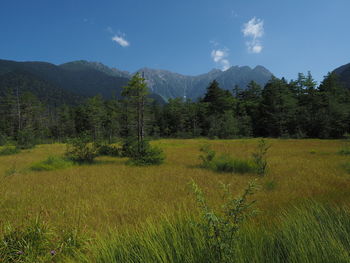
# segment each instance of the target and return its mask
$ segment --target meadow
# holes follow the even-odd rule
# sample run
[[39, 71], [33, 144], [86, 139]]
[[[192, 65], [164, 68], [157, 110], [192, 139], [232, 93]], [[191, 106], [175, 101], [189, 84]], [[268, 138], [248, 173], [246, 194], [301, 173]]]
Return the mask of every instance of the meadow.
[[[350, 200], [350, 175], [347, 169], [350, 157], [345, 154], [339, 154], [340, 149], [348, 142], [341, 140], [327, 140], [309, 139], [305, 140], [287, 139], [267, 139], [271, 147], [267, 154], [268, 170], [266, 176], [258, 176], [254, 174], [240, 174], [220, 173], [200, 168], [199, 149], [203, 144], [209, 144], [218, 153], [225, 153], [241, 159], [249, 159], [256, 148], [259, 139], [216, 140], [198, 139], [164, 139], [151, 142], [164, 150], [167, 157], [165, 163], [159, 166], [141, 167], [126, 165], [126, 158], [98, 157], [94, 164], [75, 165], [52, 171], [33, 171], [30, 166], [50, 156], [62, 156], [66, 148], [65, 144], [55, 144], [39, 145], [32, 149], [23, 151], [17, 154], [0, 157], [0, 228], [3, 234], [8, 223], [14, 228], [23, 226], [37, 218], [54, 229], [77, 229], [92, 245], [96, 239], [101, 240], [114, 233], [126, 231], [142, 231], [146, 224], [148, 231], [157, 231], [148, 224], [156, 224], [166, 218], [178, 218], [180, 213], [190, 217], [198, 215], [197, 205], [189, 184], [192, 179], [203, 191], [211, 207], [218, 208], [222, 205], [219, 182], [230, 184], [230, 189], [234, 195], [241, 193], [248, 183], [255, 179], [260, 188], [254, 196], [259, 213], [251, 220], [249, 228], [253, 228], [255, 232], [264, 237], [269, 237], [259, 226], [274, 228], [281, 220], [281, 216], [290, 211], [295, 211], [309, 201], [329, 207], [346, 207]], [[161, 258], [152, 262], [176, 262], [173, 260]], [[314, 204], [316, 210], [329, 211]], [[134, 259], [129, 262], [147, 262]], [[114, 262], [109, 259], [101, 262]]]

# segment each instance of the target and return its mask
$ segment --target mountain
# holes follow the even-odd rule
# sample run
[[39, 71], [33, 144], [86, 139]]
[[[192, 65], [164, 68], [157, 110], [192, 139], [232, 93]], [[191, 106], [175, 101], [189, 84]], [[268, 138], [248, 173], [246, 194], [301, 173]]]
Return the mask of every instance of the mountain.
[[9, 72], [0, 75], [0, 98], [7, 96], [11, 94], [15, 96], [17, 95], [17, 88], [20, 95], [29, 92], [33, 94], [42, 102], [47, 105], [54, 106], [65, 104], [74, 105], [78, 104], [83, 101], [86, 97], [78, 95], [68, 91], [56, 87], [34, 75], [30, 73], [23, 71], [24, 72], [17, 70]]
[[116, 77], [127, 78], [127, 79], [131, 78], [131, 74], [130, 73], [126, 71], [122, 71], [115, 68], [111, 68], [99, 62], [91, 62], [84, 60], [78, 60], [80, 61], [76, 61], [65, 63], [60, 65], [61, 68], [72, 71], [79, 71], [83, 69], [93, 69], [104, 73], [110, 76]]
[[112, 76], [90, 67], [79, 66], [68, 68], [63, 67], [65, 66], [57, 66], [53, 64], [44, 62], [17, 62], [5, 60], [0, 60], [0, 74], [16, 71], [26, 72], [35, 76], [57, 88], [83, 96], [93, 96], [100, 93], [105, 98], [109, 98], [114, 94], [119, 97], [123, 86], [127, 84], [128, 80], [127, 78]]
[[347, 88], [350, 89], [350, 63], [345, 65], [344, 65], [334, 70], [333, 72], [337, 74], [339, 77], [340, 82]]
[[[73, 93], [75, 96], [86, 97], [93, 96], [99, 94], [106, 98], [110, 98], [114, 95], [119, 98], [121, 98], [122, 87], [127, 84], [132, 75], [131, 73], [106, 66], [98, 62], [90, 62], [82, 60], [65, 63], [58, 66], [50, 63], [42, 62], [18, 62], [6, 60], [0, 60], [0, 76], [12, 72], [20, 72], [41, 81], [46, 88], [51, 90], [48, 93], [66, 94], [71, 98]], [[144, 68], [137, 71], [143, 74], [152, 93], [150, 97], [162, 103], [170, 98], [183, 97], [192, 99], [196, 99], [204, 95], [210, 82], [216, 79], [219, 83], [221, 88], [232, 90], [236, 84], [244, 89], [250, 81], [254, 81], [261, 85], [265, 85], [272, 76], [272, 73], [262, 66], [258, 66], [253, 69], [247, 66], [242, 67], [234, 66], [225, 71], [214, 69], [207, 73], [195, 76], [188, 76], [163, 70]], [[4, 88], [0, 85], [0, 89]]]
[[232, 90], [236, 84], [243, 89], [245, 88], [250, 81], [254, 81], [263, 86], [271, 79], [272, 73], [262, 66], [258, 66], [253, 69], [247, 66], [241, 67], [235, 66], [223, 71], [215, 69], [205, 74], [194, 76], [188, 76], [164, 70], [158, 70], [146, 68], [141, 69], [138, 71], [143, 73], [150, 89], [161, 96], [165, 99], [180, 97], [195, 99], [204, 95], [209, 84], [209, 83], [215, 79], [219, 82], [220, 87], [224, 89]]

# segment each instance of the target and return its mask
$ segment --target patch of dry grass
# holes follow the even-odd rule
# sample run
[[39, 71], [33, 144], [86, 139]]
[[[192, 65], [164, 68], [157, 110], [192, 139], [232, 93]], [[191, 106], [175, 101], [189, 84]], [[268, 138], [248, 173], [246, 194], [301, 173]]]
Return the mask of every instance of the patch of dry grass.
[[[30, 165], [44, 159], [49, 155], [63, 155], [66, 147], [62, 144], [40, 145], [34, 149], [23, 151], [16, 155], [0, 157], [0, 227], [9, 222], [14, 225], [20, 225], [39, 214], [51, 225], [60, 228], [76, 226], [90, 232], [104, 232], [110, 228], [117, 228], [124, 225], [135, 225], [149, 218], [156, 218], [163, 214], [167, 214], [184, 207], [190, 209], [196, 206], [188, 184], [191, 178], [201, 187], [214, 205], [219, 203], [218, 182], [230, 183], [234, 193], [242, 190], [256, 175], [245, 175], [223, 174], [199, 168], [199, 147], [208, 142], [217, 153], [226, 153], [238, 158], [250, 158], [258, 143], [258, 139], [234, 140], [212, 140], [198, 139], [188, 140], [168, 139], [153, 142], [165, 151], [167, 158], [162, 166], [136, 167], [125, 165], [125, 159], [109, 157], [98, 157], [96, 164], [75, 166], [63, 170], [35, 172], [28, 169]], [[273, 219], [281, 208], [298, 203], [307, 198], [312, 198], [322, 202], [336, 202], [345, 203], [350, 201], [350, 176], [341, 165], [350, 158], [337, 154], [342, 142], [335, 140], [283, 140], [271, 139], [267, 141], [272, 145], [268, 155], [269, 168], [267, 176], [257, 180], [263, 186], [273, 180], [274, 184], [273, 190], [262, 187], [257, 196], [258, 206], [263, 212], [258, 220]], [[5, 176], [7, 171], [15, 166], [16, 173]]]

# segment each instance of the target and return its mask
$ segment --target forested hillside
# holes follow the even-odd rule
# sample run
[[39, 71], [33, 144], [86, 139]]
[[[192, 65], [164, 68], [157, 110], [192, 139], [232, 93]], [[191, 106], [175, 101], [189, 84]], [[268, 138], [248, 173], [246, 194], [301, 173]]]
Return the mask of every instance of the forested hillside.
[[338, 74], [339, 80], [346, 88], [350, 89], [350, 63], [345, 65], [344, 65], [334, 70], [334, 73]]
[[98, 94], [102, 95], [106, 99], [110, 98], [114, 95], [120, 97], [122, 87], [127, 84], [128, 79], [123, 77], [111, 76], [94, 68], [81, 66], [82, 67], [71, 69], [73, 68], [60, 67], [49, 63], [41, 62], [17, 62], [4, 60], [0, 60], [0, 75], [6, 73], [16, 71], [27, 72], [45, 81], [59, 89], [63, 89], [67, 92], [74, 93], [78, 95], [87, 97], [90, 96], [94, 96]]
[[[186, 138], [203, 136], [213, 138], [255, 137], [260, 136], [268, 137], [319, 138], [340, 138], [346, 135], [350, 129], [350, 92], [338, 81], [338, 75], [334, 73], [329, 73], [318, 87], [310, 74], [306, 75], [299, 74], [297, 80], [288, 81], [274, 77], [263, 87], [253, 81], [244, 89], [237, 88], [232, 91], [222, 89], [216, 80], [208, 83], [205, 95], [197, 101], [186, 100], [182, 98], [170, 99], [168, 104], [160, 104], [151, 99], [145, 106], [146, 137], [171, 137]], [[3, 87], [8, 86], [10, 91], [2, 90], [0, 114], [3, 120], [0, 125], [0, 132], [3, 138], [17, 140], [24, 134], [38, 140], [50, 139], [55, 140], [63, 140], [84, 133], [88, 133], [96, 140], [112, 140], [113, 138], [135, 136], [135, 131], [130, 124], [131, 116], [136, 113], [131, 110], [127, 100], [114, 98], [106, 100], [101, 95], [89, 98], [79, 105], [67, 105], [70, 100], [81, 99], [65, 92], [57, 97], [58, 92], [47, 83], [22, 73], [8, 73], [0, 78]], [[43, 89], [53, 91], [43, 96], [33, 94], [41, 94]], [[31, 85], [36, 89], [26, 88]]]

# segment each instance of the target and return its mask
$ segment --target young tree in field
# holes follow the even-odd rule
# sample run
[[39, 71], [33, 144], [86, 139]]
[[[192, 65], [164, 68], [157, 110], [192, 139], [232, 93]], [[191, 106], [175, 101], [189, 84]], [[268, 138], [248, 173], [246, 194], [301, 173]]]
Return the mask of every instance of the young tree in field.
[[123, 87], [122, 96], [124, 96], [127, 103], [131, 108], [131, 113], [135, 119], [128, 125], [132, 125], [136, 124], [137, 136], [138, 147], [138, 151], [141, 152], [142, 150], [145, 134], [145, 111], [147, 96], [149, 93], [145, 79], [138, 73], [136, 73], [129, 82], [127, 86]]
[[123, 87], [123, 91], [122, 94], [125, 98], [126, 102], [128, 106], [132, 111], [131, 120], [135, 120], [131, 124], [135, 123], [136, 128], [137, 132], [137, 141], [129, 137], [125, 142], [122, 149], [123, 155], [131, 158], [129, 163], [136, 165], [159, 165], [164, 161], [165, 157], [162, 150], [151, 146], [148, 141], [145, 140], [145, 121], [146, 103], [148, 92], [147, 86], [144, 78], [137, 73], [131, 79], [126, 87]]

